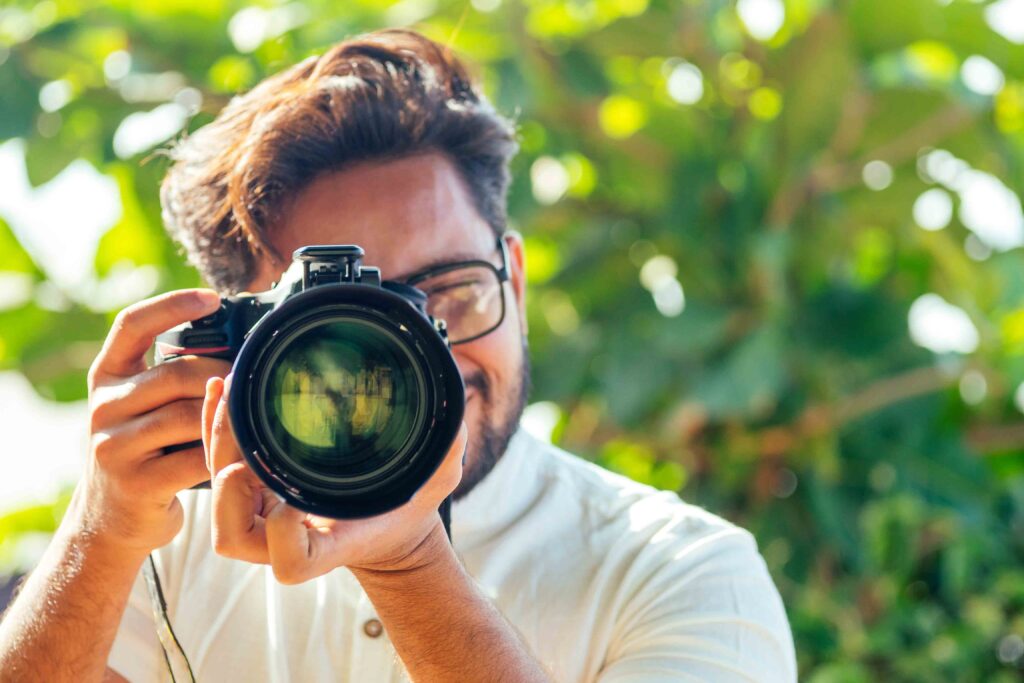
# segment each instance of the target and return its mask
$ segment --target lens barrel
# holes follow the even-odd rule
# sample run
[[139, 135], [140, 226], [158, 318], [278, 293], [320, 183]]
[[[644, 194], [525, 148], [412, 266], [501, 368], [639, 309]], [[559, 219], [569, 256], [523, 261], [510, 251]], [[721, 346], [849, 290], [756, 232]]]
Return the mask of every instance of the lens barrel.
[[346, 283], [322, 285], [294, 294], [263, 317], [251, 330], [235, 358], [229, 404], [232, 426], [244, 457], [263, 482], [295, 507], [313, 514], [337, 518], [357, 518], [380, 514], [406, 503], [437, 469], [458, 432], [464, 413], [464, 390], [460, 374], [445, 340], [424, 313], [406, 297], [379, 286]]

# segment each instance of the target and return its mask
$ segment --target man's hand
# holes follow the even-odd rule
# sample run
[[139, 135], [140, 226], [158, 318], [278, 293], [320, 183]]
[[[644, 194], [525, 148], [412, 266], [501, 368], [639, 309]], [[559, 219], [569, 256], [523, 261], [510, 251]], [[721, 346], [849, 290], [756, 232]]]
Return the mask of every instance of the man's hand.
[[145, 300], [121, 311], [88, 374], [90, 422], [90, 454], [69, 511], [75, 529], [85, 536], [137, 558], [171, 541], [183, 524], [183, 510], [175, 494], [208, 479], [203, 449], [199, 447], [163, 455], [163, 447], [198, 440], [201, 436], [201, 411], [207, 378], [225, 375], [231, 367], [226, 361], [189, 355], [148, 369], [144, 359], [156, 335], [181, 323], [214, 312], [220, 299], [213, 290], [180, 290]]
[[183, 510], [175, 494], [208, 478], [202, 447], [163, 455], [163, 447], [199, 440], [201, 432], [201, 410], [207, 377], [228, 372], [227, 362], [190, 356], [147, 369], [144, 358], [156, 335], [178, 324], [214, 312], [220, 300], [212, 290], [182, 290], [143, 301], [120, 312], [88, 375], [90, 422], [90, 450], [85, 471], [76, 488], [70, 506], [48, 548], [0, 624], [0, 681], [107, 681], [124, 680], [105, 666], [133, 584], [147, 553], [171, 541], [183, 524]]
[[465, 424], [439, 468], [408, 503], [387, 513], [366, 519], [340, 520], [309, 515], [286, 504], [259, 480], [240, 456], [230, 424], [227, 401], [230, 382], [215, 377], [208, 380], [202, 414], [202, 433], [213, 491], [212, 540], [217, 553], [230, 558], [271, 565], [277, 579], [286, 584], [300, 583], [340, 567], [381, 572], [414, 570], [433, 556], [426, 547], [436, 538], [441, 521], [437, 511], [440, 504], [457, 486], [462, 477], [462, 462], [467, 440], [467, 430]]

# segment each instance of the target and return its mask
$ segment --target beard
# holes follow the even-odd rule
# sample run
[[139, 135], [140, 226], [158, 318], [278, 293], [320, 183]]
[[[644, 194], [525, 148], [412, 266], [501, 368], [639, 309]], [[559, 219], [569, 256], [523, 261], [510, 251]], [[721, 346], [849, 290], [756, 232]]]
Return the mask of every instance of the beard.
[[453, 500], [459, 500], [469, 493], [495, 466], [507, 449], [509, 443], [517, 429], [531, 388], [530, 365], [527, 344], [524, 336], [523, 341], [518, 386], [511, 387], [508, 392], [500, 391], [496, 393], [512, 397], [508, 402], [495, 403], [496, 392], [491, 384], [481, 372], [464, 379], [466, 386], [476, 389], [482, 407], [481, 411], [482, 417], [477, 433], [471, 433], [468, 447], [470, 451], [466, 458], [462, 479], [452, 495]]

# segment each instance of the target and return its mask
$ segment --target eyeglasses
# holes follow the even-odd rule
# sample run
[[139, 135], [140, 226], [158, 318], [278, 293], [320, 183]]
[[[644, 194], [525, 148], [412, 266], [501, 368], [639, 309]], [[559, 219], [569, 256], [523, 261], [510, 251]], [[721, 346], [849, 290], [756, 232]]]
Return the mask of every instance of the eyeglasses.
[[404, 280], [404, 284], [416, 287], [427, 295], [427, 313], [433, 317], [445, 320], [450, 345], [474, 341], [497, 329], [503, 321], [506, 308], [503, 283], [510, 280], [510, 266], [508, 249], [503, 234], [496, 243], [503, 262], [500, 267], [486, 260], [471, 260], [445, 264], [414, 275]]

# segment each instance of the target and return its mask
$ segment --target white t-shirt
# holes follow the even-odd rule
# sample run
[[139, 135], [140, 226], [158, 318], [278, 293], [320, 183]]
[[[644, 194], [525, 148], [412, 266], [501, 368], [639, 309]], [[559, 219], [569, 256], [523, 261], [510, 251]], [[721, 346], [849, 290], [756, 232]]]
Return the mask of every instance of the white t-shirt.
[[[752, 681], [796, 681], [795, 650], [783, 605], [750, 533], [675, 496], [618, 476], [534, 438], [520, 429], [494, 470], [452, 510], [453, 546], [470, 574], [521, 635], [534, 654], [559, 682]], [[269, 567], [219, 557], [210, 547], [210, 493], [190, 491], [181, 495], [186, 513], [185, 526], [172, 543], [154, 554], [171, 623], [198, 682], [232, 681], [288, 683], [409, 681], [359, 582], [344, 568], [296, 586], [279, 585]], [[109, 665], [134, 683], [169, 680], [145, 583], [139, 576], [110, 655]]]

